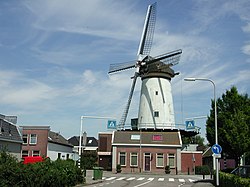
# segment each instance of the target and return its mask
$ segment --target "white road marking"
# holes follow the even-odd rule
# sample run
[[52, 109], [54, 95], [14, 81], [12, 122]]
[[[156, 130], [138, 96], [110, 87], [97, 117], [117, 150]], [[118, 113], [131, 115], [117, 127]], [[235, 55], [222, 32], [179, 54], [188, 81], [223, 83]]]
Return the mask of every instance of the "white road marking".
[[171, 182], [174, 182], [174, 178], [169, 178], [170, 183]]
[[125, 179], [125, 177], [121, 177], [117, 179], [115, 179], [119, 181]]
[[179, 179], [179, 182], [185, 182], [185, 180], [183, 179]]
[[136, 180], [140, 181], [142, 180], [145, 179], [145, 177], [141, 177]]
[[111, 177], [109, 178], [105, 179], [108, 181], [115, 179], [117, 177]]
[[150, 181], [154, 180], [154, 178], [148, 178], [149, 182]]
[[164, 178], [159, 178], [158, 181], [164, 181]]
[[196, 180], [190, 179], [189, 180], [190, 182], [194, 182]]
[[139, 187], [147, 184], [153, 181], [154, 180], [147, 180], [147, 182], [142, 183], [135, 186], [133, 187]]
[[134, 178], [136, 177], [131, 177], [126, 180], [130, 181], [136, 179]]

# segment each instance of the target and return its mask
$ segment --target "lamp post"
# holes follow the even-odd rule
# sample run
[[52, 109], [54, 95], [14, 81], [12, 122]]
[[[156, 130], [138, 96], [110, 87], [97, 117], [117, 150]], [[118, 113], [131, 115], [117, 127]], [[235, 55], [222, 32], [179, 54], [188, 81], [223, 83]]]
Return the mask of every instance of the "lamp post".
[[[81, 160], [82, 148], [82, 142], [83, 128], [83, 121], [84, 117], [86, 120], [87, 118], [90, 119], [115, 119], [113, 120], [117, 119], [113, 117], [107, 117], [93, 116], [81, 116], [80, 118], [81, 122], [80, 126], [80, 130], [79, 145], [79, 156]], [[79, 166], [80, 168], [80, 165]]]
[[[183, 80], [188, 81], [197, 81], [195, 80], [202, 81], [207, 81], [212, 83], [214, 91], [214, 102], [215, 106], [214, 104], [215, 110], [214, 109], [215, 113], [214, 112], [215, 119], [215, 144], [218, 144], [218, 138], [217, 123], [217, 109], [216, 94], [216, 88], [215, 84], [211, 79], [205, 78], [186, 78]], [[219, 176], [218, 163], [218, 159], [215, 160], [216, 172], [216, 186], [219, 186]]]

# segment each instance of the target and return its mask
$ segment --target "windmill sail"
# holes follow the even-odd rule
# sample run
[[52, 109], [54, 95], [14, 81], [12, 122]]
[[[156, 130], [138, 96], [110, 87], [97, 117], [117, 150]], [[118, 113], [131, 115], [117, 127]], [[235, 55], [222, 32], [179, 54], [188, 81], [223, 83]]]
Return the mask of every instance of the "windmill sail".
[[[144, 57], [140, 55], [149, 55], [151, 49], [154, 31], [156, 18], [156, 3], [153, 4], [148, 6], [147, 14], [146, 17], [142, 34], [141, 39], [139, 46], [138, 53], [138, 59], [136, 60], [141, 61]], [[132, 84], [131, 89], [129, 95], [128, 101], [121, 119], [119, 123], [119, 127], [122, 128], [124, 127], [127, 117], [130, 105], [134, 91], [135, 86], [138, 75], [139, 77], [139, 72], [140, 66], [136, 65], [136, 64], [133, 66], [129, 64], [130, 65], [127, 65], [119, 67], [112, 67], [113, 72], [121, 71], [127, 69], [138, 66], [138, 68], [134, 75]]]
[[135, 71], [135, 75], [134, 75], [132, 84], [128, 99], [127, 104], [126, 104], [124, 112], [119, 122], [118, 127], [118, 128], [123, 129], [125, 124], [129, 109], [132, 98], [134, 91], [136, 83], [137, 77], [138, 77], [138, 73], [136, 72]]
[[137, 55], [149, 55], [151, 48], [153, 40], [154, 31], [156, 19], [156, 3], [149, 5], [145, 21], [144, 26], [144, 27], [141, 38]]

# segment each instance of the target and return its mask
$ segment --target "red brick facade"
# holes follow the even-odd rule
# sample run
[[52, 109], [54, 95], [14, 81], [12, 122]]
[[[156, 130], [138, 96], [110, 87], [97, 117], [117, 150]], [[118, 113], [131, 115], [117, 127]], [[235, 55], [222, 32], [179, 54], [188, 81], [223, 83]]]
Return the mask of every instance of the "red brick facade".
[[201, 166], [202, 164], [202, 152], [198, 151], [191, 152], [187, 151], [183, 151], [182, 153], [181, 151], [181, 157], [182, 165], [181, 169], [182, 173], [186, 174], [190, 173], [188, 174], [194, 174], [195, 170], [195, 166]]
[[[27, 150], [28, 154], [27, 156], [33, 156], [34, 153], [38, 154], [40, 154], [35, 156], [47, 156], [48, 135], [50, 128], [47, 126], [43, 126], [39, 127], [39, 126], [34, 127], [30, 126], [30, 127], [27, 126], [23, 127], [22, 133], [24, 138], [24, 135], [27, 135], [27, 144], [23, 143], [22, 150], [22, 157], [23, 157], [25, 152], [25, 155]], [[31, 137], [32, 135], [36, 135], [36, 142], [34, 143], [31, 142]]]
[[[177, 154], [177, 149], [175, 148], [152, 147], [141, 147], [143, 148], [137, 147], [118, 147], [116, 157], [117, 163], [120, 163], [120, 159], [119, 157], [121, 152], [125, 152], [126, 154], [126, 165], [122, 167], [122, 172], [127, 173], [140, 172], [164, 173], [165, 173], [165, 166], [170, 164], [169, 163], [169, 158], [170, 154], [174, 155], [174, 165], [171, 169], [171, 173], [176, 173], [177, 159], [176, 160]], [[137, 153], [138, 157], [137, 155], [138, 165], [136, 166], [131, 166], [131, 154], [133, 153]], [[159, 166], [157, 166], [157, 154], [162, 154], [163, 158], [163, 165]], [[150, 161], [148, 161], [149, 166], [146, 166], [147, 159], [146, 157], [150, 157]]]

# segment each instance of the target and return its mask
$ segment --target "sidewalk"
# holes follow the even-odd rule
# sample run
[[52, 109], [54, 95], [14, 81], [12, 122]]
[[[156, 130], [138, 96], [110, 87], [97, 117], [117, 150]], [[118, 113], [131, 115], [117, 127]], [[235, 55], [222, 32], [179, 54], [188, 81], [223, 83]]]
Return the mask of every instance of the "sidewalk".
[[194, 182], [194, 186], [193, 184], [192, 187], [216, 187], [212, 184], [213, 180], [211, 179], [205, 179], [201, 180]]

